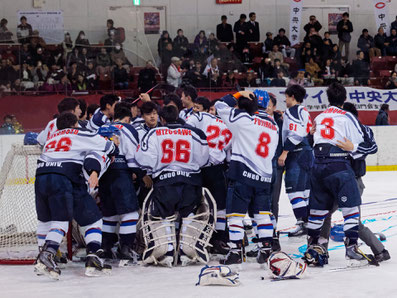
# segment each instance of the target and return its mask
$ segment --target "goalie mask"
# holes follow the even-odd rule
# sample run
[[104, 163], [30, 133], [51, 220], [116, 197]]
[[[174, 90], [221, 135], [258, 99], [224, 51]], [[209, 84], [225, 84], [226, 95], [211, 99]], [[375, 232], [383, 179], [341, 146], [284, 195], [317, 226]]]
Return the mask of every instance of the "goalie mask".
[[232, 286], [236, 286], [240, 285], [239, 274], [233, 271], [227, 266], [206, 266], [201, 269], [199, 276], [199, 279], [196, 285], [204, 286], [213, 285]]
[[276, 279], [297, 279], [302, 278], [307, 268], [307, 264], [303, 264], [295, 261], [284, 252], [275, 252], [270, 255], [268, 262], [268, 269], [272, 277]]

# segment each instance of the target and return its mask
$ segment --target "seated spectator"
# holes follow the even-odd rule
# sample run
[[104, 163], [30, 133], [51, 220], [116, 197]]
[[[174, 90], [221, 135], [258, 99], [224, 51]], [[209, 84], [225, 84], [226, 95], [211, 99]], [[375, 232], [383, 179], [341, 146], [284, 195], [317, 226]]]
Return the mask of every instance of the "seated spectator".
[[48, 51], [44, 50], [46, 49], [40, 47], [36, 49], [32, 56], [33, 64], [37, 64], [38, 61], [40, 61], [45, 65], [48, 67], [51, 67], [54, 63], [55, 65], [55, 59], [53, 55]]
[[215, 88], [222, 87], [222, 81], [221, 76], [218, 70], [214, 72], [210, 72], [208, 73], [207, 86], [211, 88]]
[[20, 58], [20, 63], [26, 63], [30, 65], [33, 65], [32, 55], [31, 51], [29, 47], [29, 44], [25, 43], [27, 44], [23, 44], [19, 54]]
[[[323, 42], [328, 41], [330, 46], [334, 45], [333, 44], [333, 43], [330, 37], [330, 32], [326, 31], [325, 33], [324, 31], [324, 36], [323, 41], [325, 41]], [[319, 32], [319, 30], [316, 31]]]
[[231, 25], [227, 23], [227, 17], [226, 15], [222, 15], [221, 20], [221, 24], [219, 24], [218, 23], [216, 33], [217, 31], [217, 39], [222, 42], [233, 42], [234, 38], [232, 27]]
[[273, 72], [273, 77], [277, 77], [277, 72], [281, 70], [283, 72], [284, 76], [288, 76], [289, 75], [287, 67], [286, 67], [280, 63], [282, 62], [278, 59], [275, 59], [274, 63]]
[[19, 74], [13, 66], [10, 60], [8, 59], [2, 59], [1, 63], [0, 72], [0, 85], [7, 86], [9, 83], [10, 87], [11, 85], [19, 76]]
[[115, 36], [115, 31], [111, 31], [109, 36], [106, 40], [105, 38], [104, 45], [105, 47], [107, 52], [110, 54], [113, 50], [117, 42]]
[[321, 72], [321, 75], [324, 81], [324, 84], [327, 86], [336, 81], [336, 71], [333, 64], [331, 59], [327, 59], [323, 68]]
[[129, 83], [129, 77], [127, 72], [124, 66], [123, 67], [123, 63], [122, 59], [118, 58], [116, 61], [116, 65], [113, 69], [113, 76], [115, 89], [128, 89]]
[[374, 39], [375, 47], [379, 49], [381, 51], [381, 55], [384, 56], [386, 56], [386, 49], [389, 44], [387, 41], [387, 36], [384, 31], [383, 27], [381, 27], [378, 29], [378, 33], [375, 35]]
[[207, 39], [205, 35], [205, 31], [203, 30], [201, 30], [196, 36], [194, 41], [194, 45], [197, 51], [198, 50], [204, 47], [205, 51], [206, 52], [207, 52], [208, 46]]
[[71, 67], [72, 64], [75, 63], [78, 65], [79, 65], [83, 64], [79, 50], [77, 47], [75, 47], [72, 52], [70, 52], [67, 59], [65, 67], [66, 66], [67, 68]]
[[97, 90], [98, 88], [98, 82], [96, 72], [94, 65], [94, 62], [91, 60], [89, 60], [87, 66], [87, 68], [84, 73], [85, 77], [85, 80], [87, 84], [87, 89], [90, 90]]
[[209, 37], [207, 41], [208, 47], [208, 51], [209, 55], [216, 55], [219, 51], [219, 41], [215, 38], [215, 34], [214, 33], [210, 33]]
[[322, 85], [323, 81], [320, 77], [319, 79], [319, 74], [321, 71], [321, 69], [319, 65], [315, 62], [313, 58], [310, 58], [308, 63], [305, 64], [305, 69], [307, 73], [309, 73], [312, 79], [316, 85]]
[[72, 86], [75, 86], [77, 82], [78, 76], [81, 72], [81, 71], [78, 67], [78, 65], [75, 61], [68, 70], [68, 74], [67, 75], [69, 81], [71, 82]]
[[299, 85], [303, 87], [304, 87], [305, 83], [305, 70], [303, 69], [301, 69], [296, 72], [292, 73], [291, 78], [291, 79], [288, 84], [288, 88], [289, 87], [293, 85]]
[[358, 41], [357, 46], [364, 54], [367, 61], [370, 61], [370, 59], [376, 56], [381, 56], [381, 51], [377, 48], [375, 46], [374, 40], [372, 36], [370, 36], [367, 29], [363, 29], [362, 31], [362, 35], [359, 37]]
[[306, 24], [303, 29], [305, 30], [307, 36], [309, 35], [312, 28], [313, 28], [318, 32], [322, 29], [322, 25], [320, 24], [316, 18], [316, 16], [312, 15], [311, 15], [309, 19], [309, 23]]
[[283, 55], [279, 50], [279, 48], [277, 44], [274, 44], [273, 47], [272, 51], [269, 54], [269, 58], [271, 59], [271, 63], [274, 67], [275, 60], [278, 59], [281, 63], [282, 64], [284, 60], [283, 59]]
[[248, 45], [244, 47], [241, 56], [241, 62], [248, 68], [252, 67], [253, 55], [250, 50], [250, 49], [249, 45]]
[[218, 73], [219, 75], [218, 59], [216, 58], [212, 58], [209, 64], [207, 64], [202, 74], [206, 77], [208, 78], [210, 74]]
[[31, 70], [28, 64], [26, 62], [22, 64], [21, 73], [21, 82], [20, 84], [23, 90], [29, 89], [33, 89], [34, 88], [33, 77]]
[[364, 52], [362, 51], [357, 51], [357, 59], [353, 61], [352, 67], [353, 75], [355, 79], [355, 84], [358, 85], [363, 85], [367, 86], [369, 84], [368, 79], [369, 81], [370, 71], [369, 63], [364, 60]]
[[284, 74], [282, 70], [279, 70], [277, 73], [277, 77], [272, 80], [270, 84], [271, 87], [286, 87], [286, 82], [284, 78]]
[[202, 74], [202, 65], [200, 61], [196, 61], [194, 66], [190, 69], [187, 72], [184, 78], [184, 80], [186, 80], [188, 84], [192, 85], [197, 88], [206, 86], [205, 85], [205, 78]]
[[11, 115], [7, 115], [3, 117], [4, 122], [0, 129], [0, 134], [14, 134], [16, 133], [12, 122], [12, 117]]
[[397, 29], [393, 29], [391, 30], [391, 34], [388, 38], [387, 36], [386, 42], [387, 40], [388, 45], [386, 48], [387, 55], [394, 56], [396, 56], [397, 54]]
[[267, 32], [266, 35], [266, 39], [263, 46], [262, 51], [263, 54], [266, 54], [266, 56], [272, 51], [273, 45], [274, 44], [273, 35], [271, 32]]
[[310, 42], [306, 42], [305, 41], [304, 46], [301, 51], [300, 58], [300, 63], [303, 68], [308, 61], [309, 63], [310, 58], [313, 57], [314, 57], [312, 50], [312, 48]]
[[46, 45], [46, 43], [42, 37], [40, 37], [39, 32], [38, 30], [34, 30], [30, 39], [30, 46], [32, 50], [33, 51], [34, 51], [39, 48], [41, 48], [45, 49]]
[[[332, 42], [329, 38], [325, 38], [323, 39], [322, 54], [322, 60], [325, 61], [331, 58], [333, 54], [333, 46]], [[328, 31], [327, 33], [329, 34]]]
[[316, 28], [311, 28], [309, 34], [304, 38], [304, 42], [310, 42], [313, 55], [315, 56], [319, 55], [321, 56], [322, 55], [322, 51], [323, 41], [319, 34], [315, 29]]
[[382, 104], [377, 116], [376, 119], [375, 125], [389, 125], [390, 120], [388, 112], [389, 112], [389, 105], [387, 104]]
[[235, 77], [235, 73], [233, 71], [229, 71], [224, 81], [223, 82], [222, 87], [229, 88], [235, 88], [238, 82], [237, 81]]
[[189, 43], [188, 40], [184, 35], [184, 33], [182, 29], [178, 29], [177, 34], [177, 35], [174, 39], [173, 44], [174, 52], [175, 50], [175, 55], [180, 58], [181, 57], [187, 52]]
[[8, 22], [7, 19], [3, 18], [0, 22], [0, 43], [14, 43], [13, 38], [12, 40], [13, 33], [8, 30], [7, 26]]
[[110, 74], [110, 70], [112, 65], [112, 62], [110, 56], [107, 52], [105, 48], [101, 48], [101, 52], [97, 55], [96, 60], [97, 67], [97, 71], [100, 75], [109, 74]]
[[45, 81], [46, 83], [46, 80], [48, 72], [48, 68], [45, 64], [44, 66], [41, 61], [38, 61], [35, 68], [33, 70], [33, 81], [37, 89], [37, 87], [39, 87], [44, 84]]
[[59, 83], [53, 85], [53, 91], [61, 93], [70, 94], [71, 94], [72, 90], [72, 86], [66, 75], [67, 74], [63, 75], [59, 82]]
[[120, 60], [123, 66], [124, 67], [129, 70], [129, 67], [132, 66], [132, 65], [126, 56], [124, 52], [121, 44], [117, 43], [116, 43], [115, 47], [111, 53], [110, 56], [113, 63], [113, 64], [117, 65], [117, 60], [121, 59]]
[[63, 59], [64, 57], [65, 61], [68, 56], [73, 50], [74, 45], [69, 32], [66, 32], [64, 36], [64, 41], [62, 42], [63, 54]]
[[14, 129], [16, 134], [23, 134], [24, 132], [23, 126], [22, 125], [17, 119], [15, 115], [10, 115], [12, 119], [12, 125]]
[[337, 64], [334, 59], [334, 67], [336, 71], [338, 79], [339, 82], [344, 85], [350, 86], [354, 85], [354, 80], [352, 68], [350, 63], [345, 58], [341, 58]]
[[332, 48], [332, 52], [330, 57], [329, 58], [335, 61], [335, 60], [338, 61], [342, 58], [339, 48], [340, 47], [336, 44], [334, 44]]
[[257, 87], [256, 80], [254, 76], [254, 72], [252, 71], [248, 71], [245, 78], [244, 78], [240, 80], [239, 79], [239, 83], [240, 87], [248, 87], [246, 88], [253, 87]]
[[84, 47], [89, 48], [90, 44], [89, 41], [86, 36], [84, 32], [85, 31], [80, 31], [75, 41], [75, 47], [79, 49], [79, 50]]
[[284, 28], [280, 28], [282, 29], [279, 29], [279, 33], [274, 39], [273, 44], [279, 45], [278, 46], [282, 53], [284, 57], [295, 57], [295, 52], [296, 52], [295, 48], [292, 48], [289, 40], [285, 33], [286, 32]]
[[86, 81], [83, 75], [84, 74], [79, 73], [75, 82], [72, 86], [73, 90], [76, 91], [86, 91], [88, 90]]
[[7, 46], [5, 53], [1, 54], [1, 58], [4, 59], [10, 60], [12, 65], [15, 65], [17, 61], [17, 59], [15, 55], [12, 50], [12, 48], [11, 46]]
[[140, 88], [140, 93], [145, 93], [157, 84], [156, 77], [157, 72], [155, 69], [151, 60], [146, 61], [146, 66], [144, 69], [140, 70], [138, 78], [138, 88]]
[[18, 42], [22, 44], [31, 42], [30, 41], [30, 37], [32, 36], [32, 27], [31, 25], [27, 23], [27, 20], [25, 16], [22, 16], [20, 19], [21, 24], [17, 26], [17, 34]]
[[177, 88], [181, 85], [182, 81], [182, 77], [184, 73], [184, 70], [181, 70], [180, 65], [181, 67], [181, 59], [177, 57], [172, 57], [170, 66], [168, 67], [167, 74], [167, 82], [168, 84]]
[[386, 89], [397, 89], [397, 72], [395, 71], [394, 70], [391, 74], [391, 75], [386, 83], [384, 87]]
[[274, 69], [272, 65], [271, 64], [271, 60], [270, 58], [266, 58], [262, 60], [260, 65], [258, 69], [258, 74], [261, 81], [262, 86], [268, 86], [270, 83], [270, 77], [271, 79], [274, 75]]
[[165, 29], [162, 33], [158, 42], [158, 53], [161, 59], [163, 58], [163, 54], [166, 49], [166, 46], [169, 44], [173, 45], [172, 44], [172, 40], [169, 35], [168, 31], [165, 31]]
[[85, 70], [86, 69], [88, 65], [88, 61], [90, 60], [90, 56], [89, 58], [87, 47], [86, 49], [85, 47], [81, 49], [80, 57], [81, 63], [79, 66], [81, 70]]

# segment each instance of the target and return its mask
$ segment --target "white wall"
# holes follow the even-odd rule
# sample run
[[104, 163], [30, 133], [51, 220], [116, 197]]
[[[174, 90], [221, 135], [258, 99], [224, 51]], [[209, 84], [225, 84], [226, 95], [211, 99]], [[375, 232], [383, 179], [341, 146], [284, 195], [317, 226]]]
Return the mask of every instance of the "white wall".
[[[367, 157], [367, 166], [374, 166], [397, 165], [397, 156], [395, 153], [397, 146], [397, 138], [392, 136], [397, 136], [397, 126], [374, 126], [372, 127], [378, 147], [378, 153]], [[24, 135], [2, 135], [0, 138], [0, 165], [2, 165], [4, 159], [7, 153], [10, 149], [13, 143], [23, 143], [23, 139]]]
[[[183, 28], [187, 37], [192, 40], [199, 30], [214, 31], [216, 26], [220, 21], [220, 15], [225, 14], [229, 16], [229, 23], [234, 23], [242, 13], [256, 12], [261, 31], [261, 39], [264, 40], [266, 31], [276, 32], [281, 26], [288, 30], [289, 6], [290, 0], [244, 0], [242, 4], [219, 5], [215, 4], [215, 0], [141, 0], [143, 6], [165, 6], [167, 11], [167, 27], [173, 38], [178, 28]], [[64, 16], [65, 29], [71, 32], [73, 40], [80, 29], [85, 31], [92, 43], [103, 41], [106, 36], [105, 28], [108, 8], [112, 6], [132, 6], [132, 0], [45, 0], [42, 10], [63, 10]], [[355, 47], [362, 28], [368, 28], [373, 36], [376, 32], [372, 0], [304, 0], [304, 6], [324, 6], [328, 5], [337, 6], [350, 6], [351, 19], [355, 28], [352, 41]], [[33, 0], [0, 0], [0, 17], [8, 18], [9, 28], [14, 30], [19, 22], [16, 18], [17, 10], [32, 10]], [[389, 12], [397, 11], [397, 1], [391, 1]], [[396, 18], [393, 13], [390, 17], [391, 22]]]

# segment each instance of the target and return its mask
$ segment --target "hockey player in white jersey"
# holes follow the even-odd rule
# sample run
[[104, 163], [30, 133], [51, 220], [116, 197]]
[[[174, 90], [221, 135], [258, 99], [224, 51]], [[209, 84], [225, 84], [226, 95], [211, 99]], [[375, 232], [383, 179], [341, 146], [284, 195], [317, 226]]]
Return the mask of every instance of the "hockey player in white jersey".
[[256, 114], [258, 109], [257, 98], [252, 92], [243, 91], [233, 95], [227, 95], [214, 105], [219, 115], [233, 135], [232, 142], [232, 155], [228, 173], [229, 183], [227, 198], [227, 214], [231, 249], [225, 259], [220, 262], [226, 265], [243, 263], [243, 241], [244, 235], [243, 220], [251, 204], [258, 231], [260, 249], [256, 260], [261, 264], [265, 263], [271, 252], [273, 225], [271, 221], [271, 196], [272, 162], [278, 142], [278, 128], [273, 119], [264, 115]]
[[306, 93], [305, 89], [298, 85], [292, 85], [285, 90], [287, 109], [284, 114], [282, 134], [283, 150], [278, 159], [278, 164], [285, 167], [285, 185], [287, 194], [293, 209], [294, 214], [297, 220], [296, 229], [288, 234], [290, 236], [298, 236], [306, 234], [306, 226], [308, 218], [308, 203], [310, 191], [310, 173], [313, 159], [312, 154], [312, 149], [308, 141], [307, 135], [309, 134], [312, 124], [310, 116], [307, 110], [301, 105], [305, 97]]
[[[78, 118], [79, 118], [82, 112], [80, 108], [80, 105], [78, 100], [74, 98], [64, 98], [64, 99], [60, 101], [57, 107], [59, 115], [60, 114], [64, 112], [69, 112], [74, 114]], [[58, 129], [56, 125], [56, 121], [57, 119], [55, 118], [48, 123], [44, 130], [40, 132], [37, 138], [37, 142], [43, 147], [45, 143], [50, 135], [57, 131]]]
[[85, 239], [87, 246], [86, 275], [96, 275], [107, 269], [100, 258], [101, 250], [101, 242], [102, 216], [94, 200], [88, 193], [82, 174], [83, 166], [90, 175], [89, 182], [92, 187], [98, 184], [98, 174], [100, 170], [100, 164], [94, 159], [85, 159], [86, 155], [92, 151], [101, 152], [104, 157], [108, 155], [115, 154], [118, 150], [114, 143], [110, 141], [106, 141], [103, 137], [77, 129], [77, 117], [71, 113], [66, 112], [59, 116], [56, 124], [59, 130], [50, 136], [45, 145], [42, 153], [38, 160], [35, 185], [36, 207], [38, 222], [37, 234], [45, 234], [45, 240], [34, 267], [39, 273], [46, 274], [55, 279], [59, 278], [60, 271], [54, 260], [55, 255], [63, 238], [68, 230], [70, 220], [74, 218], [85, 231]]
[[182, 94], [181, 98], [184, 109], [180, 110], [179, 116], [180, 118], [186, 121], [189, 116], [193, 113], [194, 102], [197, 97], [197, 92], [195, 88], [192, 86], [188, 85], [184, 87], [183, 86]]
[[[209, 157], [208, 145], [205, 134], [200, 130], [190, 126], [177, 124], [178, 114], [177, 109], [172, 106], [165, 106], [160, 113], [161, 121], [164, 126], [150, 130], [141, 141], [140, 148], [136, 157], [139, 164], [145, 169], [152, 173], [154, 187], [150, 197], [150, 206], [143, 208], [144, 235], [150, 228], [151, 234], [146, 233], [147, 237], [151, 238], [143, 256], [144, 263], [151, 263], [171, 266], [177, 253], [175, 230], [175, 215], [177, 211], [182, 219], [182, 226], [180, 230], [180, 240], [179, 255], [183, 263], [187, 264], [189, 259], [200, 261], [204, 263], [208, 262], [208, 254], [205, 245], [212, 233], [211, 229], [200, 232], [200, 237], [189, 237], [185, 232], [193, 220], [195, 225], [198, 221], [190, 219], [202, 199], [201, 174], [201, 168], [208, 163]], [[147, 218], [149, 212], [152, 218]], [[203, 234], [205, 237], [202, 241]]]
[[107, 95], [102, 96], [100, 100], [100, 106], [95, 112], [89, 121], [86, 128], [93, 132], [96, 132], [101, 126], [110, 122], [114, 116], [114, 109], [116, 104], [119, 100], [119, 98], [115, 95], [111, 94], [107, 94]]
[[[344, 225], [346, 253], [346, 258], [352, 263], [366, 262], [367, 256], [360, 251], [357, 244], [359, 224], [361, 199], [354, 172], [351, 166], [350, 157], [354, 157], [359, 144], [364, 141], [363, 134], [359, 123], [355, 117], [348, 112], [341, 109], [346, 99], [346, 89], [338, 83], [332, 83], [327, 90], [328, 99], [331, 106], [315, 118], [316, 130], [314, 134], [314, 149], [315, 161], [311, 178], [310, 211], [308, 226], [308, 249], [304, 256], [307, 263], [321, 266], [327, 263], [327, 254], [325, 249], [319, 242], [320, 231], [326, 217], [336, 200], [344, 218]], [[344, 142], [346, 138], [354, 144], [352, 151], [345, 151], [337, 146], [340, 142]]]
[[211, 103], [206, 97], [197, 97], [194, 103], [194, 113], [187, 119], [186, 124], [190, 125], [201, 130], [206, 134], [209, 147], [209, 153], [210, 155], [209, 164], [202, 168], [203, 187], [208, 188], [217, 203], [217, 214], [216, 231], [211, 241], [213, 246], [212, 251], [214, 253], [227, 254], [229, 247], [227, 246], [228, 238], [226, 230], [226, 200], [227, 186], [225, 174], [226, 164], [225, 166], [226, 153], [225, 149], [229, 147], [232, 136], [230, 131], [221, 119], [208, 113]]
[[[101, 208], [103, 216], [103, 240], [102, 245], [106, 257], [112, 258], [112, 248], [118, 239], [119, 245], [119, 254], [118, 256], [121, 261], [121, 265], [131, 262], [136, 262], [136, 254], [133, 250], [136, 232], [136, 225], [139, 217], [138, 212], [139, 207], [136, 192], [133, 183], [133, 176], [134, 172], [140, 180], [143, 174], [136, 163], [135, 157], [139, 144], [138, 134], [130, 123], [132, 114], [128, 105], [124, 103], [117, 103], [114, 112], [115, 121], [110, 124], [119, 129], [119, 152], [114, 161], [100, 180], [99, 187], [99, 195], [101, 199]], [[119, 224], [118, 238], [116, 232], [117, 226]]]

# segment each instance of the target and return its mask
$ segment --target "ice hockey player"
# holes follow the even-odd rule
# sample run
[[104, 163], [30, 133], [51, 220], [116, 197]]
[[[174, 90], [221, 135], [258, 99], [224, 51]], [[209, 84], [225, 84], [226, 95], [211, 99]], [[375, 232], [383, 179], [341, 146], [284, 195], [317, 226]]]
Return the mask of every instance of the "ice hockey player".
[[[100, 204], [103, 216], [103, 238], [102, 245], [106, 258], [113, 258], [112, 248], [119, 239], [119, 247], [118, 256], [121, 266], [137, 262], [137, 256], [133, 249], [136, 232], [136, 225], [139, 217], [138, 212], [139, 207], [136, 192], [133, 183], [133, 174], [135, 173], [140, 180], [142, 173], [135, 161], [135, 157], [139, 144], [138, 132], [130, 125], [131, 117], [131, 112], [129, 106], [124, 103], [117, 103], [114, 110], [114, 116], [115, 120], [111, 124], [119, 129], [119, 153], [116, 157], [100, 180], [99, 187]], [[116, 230], [119, 224], [118, 236], [117, 238]]]
[[208, 164], [202, 168], [202, 185], [209, 189], [215, 200], [217, 205], [217, 215], [216, 232], [213, 236], [211, 241], [213, 246], [212, 253], [226, 254], [230, 248], [227, 246], [228, 240], [228, 236], [226, 230], [226, 202], [227, 184], [225, 174], [226, 164], [225, 166], [226, 153], [225, 148], [229, 146], [232, 136], [231, 132], [227, 128], [222, 120], [208, 113], [210, 106], [210, 100], [204, 97], [197, 97], [194, 103], [194, 113], [187, 119], [186, 124], [190, 125], [201, 130], [206, 134], [209, 148], [210, 159]]
[[[351, 159], [352, 166], [356, 179], [360, 194], [361, 197], [365, 187], [362, 178], [366, 173], [366, 164], [365, 159], [367, 155], [376, 153], [378, 149], [373, 132], [371, 128], [359, 122], [364, 136], [364, 142], [358, 145], [355, 155], [356, 159]], [[358, 234], [360, 239], [364, 241], [371, 249], [374, 254], [376, 261], [379, 262], [390, 259], [390, 255], [382, 243], [377, 237], [369, 228], [362, 224], [361, 219], [359, 222], [359, 229]], [[328, 243], [331, 227], [331, 219], [332, 215], [337, 209], [337, 203], [334, 201], [334, 206], [325, 220], [321, 232], [319, 242], [326, 248], [328, 248]], [[345, 102], [343, 106], [343, 110], [347, 111], [354, 115], [358, 120], [358, 112], [353, 103]], [[346, 151], [351, 151], [354, 145], [350, 140], [342, 142], [339, 141], [337, 146]]]
[[50, 135], [38, 160], [35, 183], [36, 209], [38, 220], [37, 235], [44, 235], [42, 246], [35, 264], [35, 270], [40, 274], [46, 274], [55, 279], [59, 279], [60, 271], [54, 259], [56, 253], [63, 238], [68, 230], [70, 220], [74, 218], [85, 231], [85, 239], [87, 246], [86, 275], [96, 275], [106, 272], [102, 270], [110, 268], [105, 266], [100, 258], [102, 234], [102, 216], [93, 198], [88, 194], [86, 185], [82, 175], [83, 164], [86, 171], [90, 174], [89, 181], [91, 188], [98, 184], [98, 174], [100, 170], [100, 164], [94, 159], [85, 159], [86, 155], [93, 151], [100, 152], [104, 155], [116, 154], [118, 150], [114, 143], [106, 140], [101, 136], [80, 130], [77, 126], [77, 117], [69, 112], [64, 112], [57, 118], [56, 125], [59, 130]]
[[116, 104], [119, 100], [118, 96], [112, 94], [109, 94], [102, 96], [100, 100], [100, 106], [95, 112], [89, 121], [86, 128], [93, 132], [96, 132], [103, 125], [109, 123], [114, 116], [114, 108]]
[[[73, 98], [64, 98], [64, 99], [60, 101], [57, 107], [59, 114], [60, 114], [64, 112], [68, 112], [73, 113], [77, 117], [79, 118], [82, 112], [80, 108], [79, 102], [77, 99]], [[44, 130], [40, 132], [37, 138], [37, 142], [43, 147], [45, 143], [50, 135], [54, 133], [54, 132], [58, 130], [56, 123], [57, 119], [55, 118], [48, 123]]]
[[285, 185], [287, 194], [293, 209], [294, 214], [297, 220], [296, 226], [296, 230], [290, 232], [288, 236], [300, 236], [306, 234], [306, 228], [308, 217], [308, 200], [310, 192], [310, 172], [312, 164], [312, 150], [307, 137], [310, 131], [312, 124], [310, 116], [307, 110], [301, 105], [306, 95], [305, 89], [299, 85], [292, 85], [286, 89], [285, 93], [286, 97], [286, 103], [287, 109], [284, 114], [282, 134], [283, 146], [283, 150], [278, 160], [279, 166], [285, 166]]
[[[232, 142], [232, 155], [228, 173], [229, 183], [227, 195], [227, 214], [229, 230], [230, 245], [231, 249], [225, 259], [220, 262], [225, 265], [240, 264], [243, 260], [243, 241], [244, 235], [243, 220], [251, 204], [254, 217], [257, 224], [260, 250], [258, 252], [257, 261], [261, 264], [265, 263], [271, 252], [273, 227], [270, 216], [271, 200], [272, 162], [278, 142], [278, 128], [274, 120], [267, 116], [256, 114], [258, 110], [257, 97], [251, 92], [243, 91], [233, 95], [227, 95], [214, 105], [219, 115], [233, 135]], [[237, 104], [238, 108], [234, 108]]]
[[188, 86], [184, 86], [182, 90], [182, 94], [181, 98], [184, 109], [180, 110], [179, 116], [180, 118], [186, 121], [189, 116], [193, 113], [193, 110], [194, 102], [197, 97], [197, 92], [195, 88], [193, 86], [187, 85]]
[[[316, 130], [313, 135], [315, 160], [311, 178], [310, 211], [308, 226], [308, 248], [304, 255], [305, 261], [309, 264], [321, 266], [328, 262], [326, 250], [318, 241], [324, 220], [336, 201], [344, 217], [344, 223], [346, 258], [351, 264], [367, 262], [368, 257], [360, 251], [357, 244], [359, 225], [361, 198], [350, 160], [357, 151], [358, 145], [364, 141], [363, 134], [359, 123], [355, 117], [348, 112], [341, 109], [346, 99], [346, 90], [340, 83], [333, 83], [328, 87], [327, 92], [328, 99], [331, 106], [315, 119]], [[346, 151], [338, 147], [338, 141], [343, 142], [347, 139], [353, 143], [352, 150]]]
[[[177, 253], [175, 229], [175, 215], [177, 211], [182, 219], [181, 235], [185, 233], [186, 226], [192, 221], [188, 219], [195, 211], [202, 198], [201, 168], [209, 162], [209, 151], [205, 134], [200, 130], [190, 126], [177, 124], [178, 114], [177, 109], [173, 106], [164, 106], [160, 113], [161, 123], [165, 126], [151, 129], [141, 141], [137, 156], [137, 160], [141, 167], [152, 173], [154, 185], [150, 198], [150, 206], [144, 207], [142, 212], [145, 226], [153, 231], [153, 236], [160, 235], [152, 240], [153, 248], [148, 247], [143, 256], [143, 262], [158, 264], [171, 267]], [[188, 263], [188, 259], [197, 257], [191, 248], [196, 248], [198, 239], [192, 238], [182, 239], [191, 245], [180, 245], [179, 254], [182, 262]], [[149, 212], [153, 220], [148, 223], [145, 219]], [[189, 248], [189, 255], [183, 250]], [[209, 261], [200, 259], [203, 263]]]

